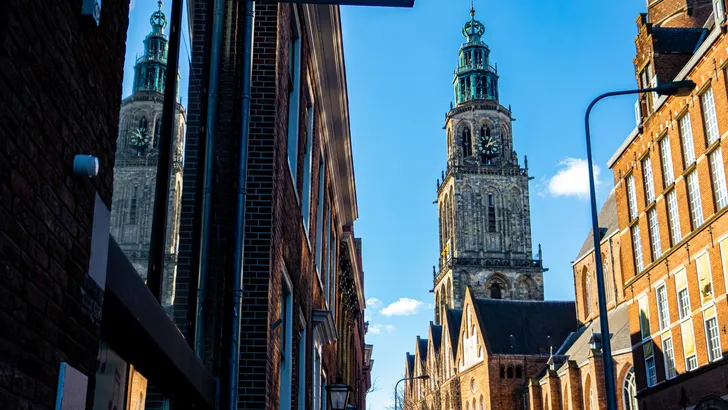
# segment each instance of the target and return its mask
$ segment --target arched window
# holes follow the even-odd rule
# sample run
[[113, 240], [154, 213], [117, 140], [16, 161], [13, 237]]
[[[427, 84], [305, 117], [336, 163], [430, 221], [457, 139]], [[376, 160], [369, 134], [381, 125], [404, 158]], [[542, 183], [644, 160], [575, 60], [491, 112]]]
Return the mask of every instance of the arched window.
[[440, 293], [441, 292], [437, 291], [435, 296], [436, 304], [435, 302], [436, 316], [436, 322], [439, 323], [440, 323], [440, 305], [441, 307]]
[[603, 253], [602, 256], [602, 262], [605, 281], [605, 289], [608, 303], [614, 300], [614, 274], [613, 267], [608, 263], [610, 262], [607, 258], [607, 254]]
[[516, 368], [515, 372], [515, 376], [516, 378], [521, 379], [523, 376], [523, 369], [521, 365], [517, 365]]
[[465, 406], [465, 410], [470, 410], [470, 407], [469, 402], [466, 402]]
[[471, 132], [470, 128], [466, 126], [462, 131], [461, 137], [463, 152], [463, 157], [467, 157], [472, 155], [472, 143]]
[[588, 410], [595, 410], [595, 399], [594, 392], [593, 388], [590, 388], [589, 391], [589, 403]]
[[495, 206], [494, 197], [492, 193], [488, 193], [488, 232], [496, 232], [496, 213]]
[[626, 375], [623, 384], [623, 392], [624, 410], [638, 410], [638, 404], [636, 398], [636, 383], [635, 381], [634, 370], [630, 369]]
[[139, 189], [138, 185], [134, 185], [131, 190], [131, 195], [129, 207], [129, 224], [137, 224], [137, 218], [139, 193]]
[[500, 378], [505, 378], [505, 368], [502, 364], [499, 369], [500, 371]]
[[502, 299], [501, 290], [500, 284], [496, 283], [493, 283], [490, 287], [490, 298], [495, 299]]
[[587, 317], [591, 316], [592, 312], [592, 308], [593, 302], [592, 295], [591, 276], [588, 270], [585, 274], [584, 286], [585, 290], [585, 295], [586, 313]]
[[155, 124], [154, 133], [154, 138], [153, 145], [154, 149], [159, 147], [159, 143], [161, 139], [161, 118], [156, 120]]
[[512, 379], [514, 376], [514, 370], [512, 366], [508, 366], [507, 369], [507, 377], [508, 379]]
[[487, 137], [491, 135], [489, 126], [485, 125], [482, 125], [480, 131], [480, 137], [481, 139]]
[[479, 99], [484, 99], [485, 95], [484, 90], [485, 92], [484, 80], [481, 75], [477, 75], [476, 78], [476, 98]]
[[479, 410], [484, 410], [485, 408], [485, 404], [483, 395], [481, 395], [479, 400], [480, 404]]
[[139, 128], [143, 129], [147, 129], [148, 127], [148, 121], [146, 117], [142, 116], [139, 121]]
[[530, 287], [527, 281], [524, 280], [519, 283], [517, 287], [517, 292], [520, 300], [526, 300], [531, 299], [531, 294]]

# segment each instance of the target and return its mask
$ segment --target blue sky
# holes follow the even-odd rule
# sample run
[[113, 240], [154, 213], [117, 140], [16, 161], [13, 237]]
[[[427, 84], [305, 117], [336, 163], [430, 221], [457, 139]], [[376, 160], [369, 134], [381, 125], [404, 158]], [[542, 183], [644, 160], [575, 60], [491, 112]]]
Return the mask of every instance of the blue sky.
[[[374, 375], [379, 389], [368, 397], [370, 409], [385, 409], [391, 402], [393, 386], [404, 372], [405, 352], [414, 350], [416, 334], [427, 338], [428, 324], [432, 317], [432, 265], [437, 263], [438, 247], [436, 181], [446, 162], [444, 116], [453, 98], [452, 77], [462, 36], [459, 31], [468, 18], [469, 0], [416, 0], [414, 9], [342, 7], [344, 41], [357, 189], [360, 217], [354, 232], [362, 237], [366, 296], [371, 299], [366, 313], [371, 325], [366, 341], [374, 345]], [[541, 242], [547, 271], [544, 276], [547, 300], [574, 300], [571, 265], [589, 229], [589, 207], [585, 196], [586, 178], [583, 115], [590, 100], [602, 92], [636, 86], [632, 61], [635, 54], [636, 16], [646, 10], [644, 1], [620, 0], [605, 2], [522, 0], [498, 2], [475, 0], [476, 18], [485, 24], [485, 40], [491, 50], [491, 62], [499, 64], [501, 104], [513, 107], [515, 148], [521, 160], [527, 154], [531, 176], [530, 199], [534, 248]], [[612, 174], [606, 167], [607, 160], [634, 127], [634, 98], [621, 97], [599, 103], [592, 115], [595, 161], [601, 169], [598, 197], [601, 205], [613, 184]]]
[[[432, 265], [437, 264], [438, 242], [435, 182], [446, 162], [444, 118], [453, 97], [452, 76], [462, 38], [460, 30], [469, 17], [469, 0], [417, 0], [414, 9], [342, 7], [345, 53], [359, 210], [355, 231], [362, 239], [369, 326], [368, 343], [374, 344], [374, 375], [378, 390], [369, 394], [369, 409], [379, 410], [391, 405], [393, 384], [403, 375], [405, 352], [413, 350], [417, 334], [427, 337], [428, 324], [432, 317]], [[586, 195], [585, 152], [583, 128], [583, 113], [591, 99], [602, 92], [635, 86], [633, 65], [636, 16], [646, 8], [641, 0], [618, 0], [607, 2], [520, 0], [501, 2], [475, 0], [476, 16], [486, 26], [485, 39], [491, 50], [491, 62], [499, 67], [501, 104], [513, 107], [515, 148], [521, 161], [527, 154], [531, 176], [530, 199], [534, 249], [541, 242], [547, 271], [544, 276], [547, 300], [573, 300], [571, 264], [589, 229], [589, 210]], [[623, 97], [601, 102], [592, 115], [595, 160], [601, 171], [597, 189], [600, 205], [612, 187], [612, 173], [605, 167], [608, 159], [634, 126], [634, 98]], [[131, 0], [123, 96], [130, 95], [134, 56], [142, 52], [142, 41], [150, 29], [149, 16], [157, 7], [155, 0]], [[189, 72], [189, 39], [185, 21], [181, 53], [181, 97], [186, 106]], [[162, 6], [170, 19], [170, 0]]]

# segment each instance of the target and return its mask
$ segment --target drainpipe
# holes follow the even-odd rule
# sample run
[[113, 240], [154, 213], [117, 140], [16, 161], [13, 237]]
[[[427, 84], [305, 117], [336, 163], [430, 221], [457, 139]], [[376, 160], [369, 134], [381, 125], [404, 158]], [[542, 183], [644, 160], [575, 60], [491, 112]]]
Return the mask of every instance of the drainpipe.
[[611, 273], [612, 271], [611, 277], [613, 296], [616, 305], [618, 298], [616, 283], [616, 276], [614, 260], [612, 240], [613, 237], [609, 237], [609, 249], [610, 255]]
[[[202, 198], [201, 232], [199, 236], [201, 243], [197, 267], [198, 272], [197, 299], [195, 306], [194, 349], [198, 357], [202, 357], [204, 350], [204, 335], [205, 325], [203, 312], [206, 301], [206, 289], [209, 266], [210, 248], [210, 234], [212, 223], [212, 194], [213, 186], [215, 146], [216, 142], [219, 77], [221, 58], [221, 48], [224, 23], [223, 11], [224, 0], [214, 0], [214, 6], [211, 1], [207, 9], [211, 6], [215, 8], [212, 14], [212, 37], [211, 42], [208, 46], [210, 50], [210, 67], [206, 122], [207, 126], [206, 133], [205, 150], [199, 166], [204, 167], [203, 177], [205, 182], [198, 184], [198, 194], [195, 198]], [[200, 188], [203, 192], [199, 193]]]
[[244, 257], [246, 189], [248, 146], [250, 123], [251, 92], [254, 21], [254, 3], [250, 1], [245, 1], [245, 17], [243, 43], [242, 85], [240, 150], [238, 176], [238, 199], [235, 232], [233, 273], [232, 277], [230, 326], [231, 332], [228, 356], [229, 363], [228, 372], [228, 399], [227, 404], [229, 410], [237, 410], [238, 398], [237, 392], [239, 371], [239, 353], [242, 303], [243, 291], [243, 267]]

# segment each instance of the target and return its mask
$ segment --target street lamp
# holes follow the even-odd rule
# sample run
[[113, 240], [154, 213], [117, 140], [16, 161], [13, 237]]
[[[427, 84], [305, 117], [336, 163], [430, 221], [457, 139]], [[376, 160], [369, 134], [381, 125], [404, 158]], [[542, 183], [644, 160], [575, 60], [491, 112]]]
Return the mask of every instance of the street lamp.
[[397, 410], [397, 389], [400, 382], [407, 380], [411, 381], [414, 380], [427, 380], [431, 377], [428, 375], [422, 375], [420, 376], [413, 377], [407, 378], [403, 378], [400, 380], [395, 384], [394, 393], [394, 410]]
[[328, 397], [328, 402], [331, 403], [332, 410], [346, 410], [350, 395], [353, 390], [350, 386], [344, 383], [341, 375], [338, 375], [334, 384], [326, 386]]
[[589, 179], [592, 227], [596, 272], [601, 333], [601, 340], [603, 355], [607, 405], [607, 410], [617, 410], [615, 380], [613, 374], [610, 334], [609, 332], [601, 253], [597, 209], [596, 205], [595, 186], [591, 148], [589, 118], [593, 106], [602, 99], [613, 96], [654, 92], [660, 95], [673, 96], [688, 96], [697, 85], [692, 81], [687, 80], [667, 83], [651, 88], [612, 92], [603, 94], [594, 99], [587, 108], [585, 118], [586, 142]]

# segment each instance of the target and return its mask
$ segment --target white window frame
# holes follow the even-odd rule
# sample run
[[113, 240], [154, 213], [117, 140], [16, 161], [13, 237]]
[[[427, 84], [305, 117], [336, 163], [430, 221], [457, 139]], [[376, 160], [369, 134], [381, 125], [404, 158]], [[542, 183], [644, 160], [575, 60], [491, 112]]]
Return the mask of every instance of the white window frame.
[[299, 351], [298, 366], [298, 410], [306, 410], [306, 362], [307, 330], [305, 324], [304, 324], [300, 333], [299, 345], [298, 347]]
[[725, 6], [723, 0], [714, 0], [713, 2], [715, 18], [719, 25], [725, 21]]
[[[700, 302], [700, 307], [701, 305], [704, 309], [714, 305], [715, 299], [715, 290], [714, 285], [712, 279], [712, 270], [711, 265], [710, 256], [707, 249], [697, 252], [693, 259], [696, 266], [697, 281], [698, 287], [698, 294]], [[707, 276], [710, 286], [710, 291], [711, 293], [709, 299], [703, 302], [702, 292], [700, 288], [700, 279], [701, 273], [700, 273], [698, 260], [704, 256], [707, 258], [707, 265], [708, 269]]]
[[314, 94], [310, 76], [307, 76], [307, 83], [308, 87], [310, 104], [307, 105], [308, 122], [306, 132], [304, 139], [305, 148], [304, 159], [303, 180], [302, 201], [301, 210], [302, 208], [303, 223], [308, 243], [310, 248], [310, 241], [309, 237], [311, 214], [311, 188], [312, 180], [311, 169], [313, 146], [315, 109]]
[[683, 150], [683, 159], [686, 168], [696, 162], [692, 129], [691, 124], [691, 118], [689, 112], [680, 117], [678, 121], [681, 141], [681, 143]]
[[281, 410], [286, 410], [291, 409], [292, 403], [292, 389], [293, 345], [292, 340], [293, 326], [293, 286], [284, 262], [282, 265], [282, 293], [281, 297], [282, 301], [281, 309], [282, 311], [280, 327], [281, 329], [281, 344], [280, 353], [281, 355], [279, 381], [279, 391], [280, 395], [279, 406]]
[[655, 197], [654, 182], [653, 178], [652, 169], [651, 159], [648, 155], [642, 162], [643, 178], [644, 187], [645, 191], [645, 199], [647, 204], [650, 204], [655, 201]]
[[[644, 295], [638, 298], [638, 308], [640, 316], [639, 318], [640, 336], [642, 341], [645, 342], [651, 340], [651, 327], [649, 315], [649, 301], [647, 295]], [[640, 305], [644, 302], [646, 309], [647, 327], [646, 332], [642, 327], [643, 323], [641, 313], [642, 309]]]
[[699, 179], [697, 174], [697, 170], [693, 170], [686, 176], [687, 184], [688, 198], [690, 206], [691, 222], [693, 231], [697, 229], [703, 224], [704, 220], [699, 184]]
[[666, 136], [658, 142], [660, 153], [662, 170], [663, 178], [663, 186], [666, 187], [671, 185], [675, 183], [674, 170], [672, 160], [670, 143], [669, 139], [669, 135]]
[[657, 212], [656, 208], [652, 208], [647, 212], [648, 220], [648, 224], [650, 240], [650, 244], [652, 253], [653, 261], [659, 259], [662, 253], [659, 226]]
[[331, 263], [331, 235], [333, 216], [332, 207], [332, 203], [329, 203], [327, 207], [326, 227], [324, 228], [326, 232], [326, 251], [324, 256], [326, 260], [321, 262], [326, 264], [326, 269], [323, 276], [324, 280], [323, 286], [324, 292], [325, 301], [327, 308], [330, 304], [330, 299], [329, 295], [330, 291]]
[[323, 399], [321, 396], [322, 378], [322, 348], [321, 343], [316, 336], [314, 339], [314, 344], [312, 354], [313, 359], [312, 374], [312, 379], [313, 383], [312, 388], [312, 398], [313, 402], [312, 407], [313, 410], [322, 410], [321, 406]]
[[700, 97], [702, 111], [705, 128], [705, 133], [708, 147], [720, 139], [719, 127], [718, 125], [713, 92], [712, 87], [709, 87]]
[[637, 272], [638, 273], [644, 270], [644, 262], [642, 250], [641, 236], [639, 224], [637, 224], [631, 228], [632, 240], [635, 267]]
[[635, 220], [638, 216], [638, 210], [637, 203], [636, 188], [635, 184], [634, 175], [629, 175], [627, 179], [627, 183], [626, 187], [627, 189], [628, 203], [628, 208], [630, 220]]
[[662, 338], [662, 348], [664, 353], [663, 356], [665, 369], [665, 373], [666, 379], [670, 379], [675, 378], [677, 374], [675, 366], [675, 356], [673, 343], [671, 333], [667, 332]]
[[658, 315], [658, 326], [660, 331], [664, 330], [668, 328], [670, 324], [669, 305], [667, 294], [666, 284], [662, 283], [656, 286], [656, 300]]
[[719, 147], [709, 154], [709, 161], [712, 179], [713, 191], [715, 199], [716, 212], [728, 205], [728, 190], [726, 186], [725, 167], [722, 156], [722, 151], [721, 147]]
[[[717, 311], [714, 314], [708, 317], [704, 317], [704, 322], [707, 351], [708, 353], [709, 362], [713, 362], [719, 360], [723, 357], [722, 354], [720, 339], [720, 331], [718, 322]], [[714, 328], [710, 328], [709, 322], [713, 322], [716, 326]], [[716, 343], [715, 345], [711, 345], [714, 340]], [[715, 330], [714, 336], [711, 330]]]
[[[645, 364], [646, 380], [648, 387], [654, 386], [657, 382], [656, 366], [654, 352], [654, 344], [650, 339], [643, 344], [643, 353]], [[652, 353], [649, 357], [644, 354], [644, 346], [648, 344], [652, 344]]]
[[302, 34], [299, 16], [295, 7], [292, 7], [291, 22], [291, 38], [289, 41], [289, 49], [288, 68], [292, 83], [292, 88], [289, 93], [288, 110], [287, 151], [288, 163], [294, 186], [294, 190], [298, 195], [297, 184], [297, 177], [299, 133], [299, 112], [301, 88], [301, 40]]
[[326, 179], [326, 160], [323, 151], [321, 151], [318, 174], [318, 196], [316, 220], [315, 257], [315, 262], [317, 274], [320, 283], [323, 285], [321, 275], [322, 271], [323, 243], [323, 233], [324, 215]]
[[675, 246], [682, 240], [680, 224], [679, 211], [675, 189], [666, 194], [666, 199], [669, 225], [671, 241], [672, 241], [671, 246]]

